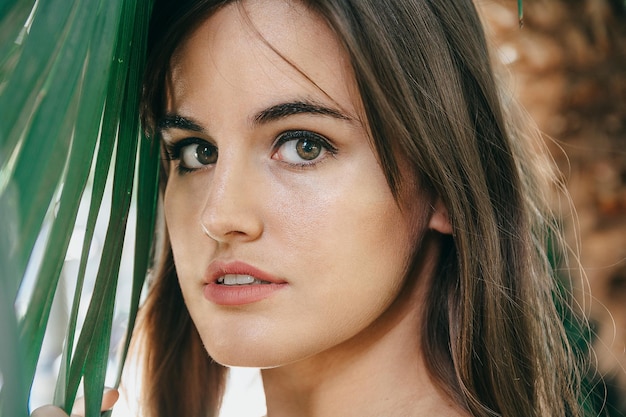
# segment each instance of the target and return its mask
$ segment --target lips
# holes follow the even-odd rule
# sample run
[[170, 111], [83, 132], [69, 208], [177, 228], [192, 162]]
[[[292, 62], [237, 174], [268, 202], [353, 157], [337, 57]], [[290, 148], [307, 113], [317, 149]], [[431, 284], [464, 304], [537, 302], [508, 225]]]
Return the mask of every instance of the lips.
[[240, 261], [227, 262], [221, 261], [215, 261], [210, 264], [206, 274], [207, 279], [204, 281], [208, 284], [218, 282], [218, 280], [225, 281], [241, 280], [243, 282], [249, 279], [244, 277], [251, 277], [254, 279], [268, 283], [273, 283], [278, 284], [286, 282], [270, 274], [248, 264]]
[[213, 261], [207, 271], [203, 293], [207, 300], [216, 304], [226, 306], [234, 306], [254, 303], [265, 299], [271, 296], [288, 285], [287, 282], [259, 269], [240, 261], [232, 262]]

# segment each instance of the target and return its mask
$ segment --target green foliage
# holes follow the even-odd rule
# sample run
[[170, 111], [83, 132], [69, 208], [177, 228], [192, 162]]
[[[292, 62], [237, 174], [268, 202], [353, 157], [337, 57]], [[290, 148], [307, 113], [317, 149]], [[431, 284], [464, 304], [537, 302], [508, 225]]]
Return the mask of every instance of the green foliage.
[[[0, 114], [0, 302], [0, 368], [2, 379], [0, 395], [0, 416], [27, 416], [27, 402], [52, 304], [82, 197], [93, 170], [93, 181], [86, 233], [55, 399], [56, 404], [70, 411], [80, 382], [84, 380], [87, 416], [98, 416], [108, 355], [118, 275], [134, 180], [138, 178], [137, 209], [141, 214], [137, 223], [133, 291], [129, 328], [133, 327], [140, 292], [150, 260], [150, 246], [155, 214], [158, 171], [158, 146], [139, 135], [138, 104], [151, 2], [139, 0], [11, 0], [0, 5]], [[91, 300], [80, 300], [87, 261], [108, 175], [113, 175], [113, 190], [108, 229]], [[37, 270], [33, 292], [23, 317], [16, 316], [13, 306], [45, 219], [50, 219], [50, 232], [44, 239], [44, 254]], [[90, 301], [82, 332], [77, 336], [76, 324], [80, 302]]]

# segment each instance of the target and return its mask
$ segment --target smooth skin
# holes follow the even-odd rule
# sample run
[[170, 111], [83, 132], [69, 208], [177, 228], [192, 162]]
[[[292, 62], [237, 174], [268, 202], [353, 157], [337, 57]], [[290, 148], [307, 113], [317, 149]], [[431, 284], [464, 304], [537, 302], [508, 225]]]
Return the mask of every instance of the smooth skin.
[[[269, 417], [392, 416], [449, 416], [462, 415], [432, 384], [424, 367], [419, 336], [426, 287], [433, 276], [442, 234], [451, 233], [446, 210], [436, 199], [424, 192], [416, 192], [418, 179], [407, 177], [398, 202], [392, 195], [373, 149], [349, 59], [325, 21], [299, 3], [279, 0], [231, 3], [214, 13], [181, 45], [172, 62], [167, 119], [161, 123], [163, 137], [172, 157], [164, 201], [165, 216], [183, 296], [209, 355], [224, 365], [262, 367]], [[282, 288], [263, 300], [239, 306], [224, 306], [211, 302], [203, 295], [211, 262], [245, 262], [285, 283]]]

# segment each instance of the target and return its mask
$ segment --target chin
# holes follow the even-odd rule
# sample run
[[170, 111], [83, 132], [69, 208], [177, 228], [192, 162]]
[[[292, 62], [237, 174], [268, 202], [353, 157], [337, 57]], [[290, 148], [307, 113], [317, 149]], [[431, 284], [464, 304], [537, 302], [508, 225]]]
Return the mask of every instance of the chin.
[[257, 352], [245, 351], [247, 352], [231, 351], [227, 352], [211, 350], [207, 349], [209, 356], [216, 362], [224, 366], [233, 367], [263, 368], [265, 369], [278, 367], [288, 362], [289, 362], [275, 354], [271, 354], [265, 355], [261, 352]]
[[220, 338], [218, 343], [205, 341], [204, 345], [205, 349], [211, 358], [218, 363], [225, 366], [238, 367], [265, 368], [275, 368], [299, 361], [311, 356], [316, 352], [312, 352], [304, 346], [289, 345], [289, 341], [281, 342], [274, 337], [269, 336], [262, 339]]
[[[204, 317], [204, 322], [197, 326], [198, 332], [206, 351], [213, 360], [224, 366], [264, 368], [274, 368], [301, 359], [309, 352], [304, 344], [295, 344], [290, 332], [280, 332], [271, 326], [263, 319], [241, 315], [234, 318], [230, 316], [213, 314], [211, 321]], [[198, 317], [198, 322], [203, 317]]]

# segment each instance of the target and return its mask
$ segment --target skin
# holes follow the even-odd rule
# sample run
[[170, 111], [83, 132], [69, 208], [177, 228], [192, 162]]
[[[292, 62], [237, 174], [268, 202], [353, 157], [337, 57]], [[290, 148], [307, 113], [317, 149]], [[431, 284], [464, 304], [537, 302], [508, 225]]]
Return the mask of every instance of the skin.
[[[221, 364], [267, 368], [263, 372], [269, 416], [320, 416], [415, 415], [426, 414], [454, 415], [451, 407], [434, 387], [424, 371], [418, 336], [425, 285], [432, 275], [439, 248], [439, 232], [450, 232], [444, 208], [425, 193], [417, 193], [416, 180], [409, 178], [399, 202], [393, 198], [370, 142], [359, 96], [346, 54], [324, 21], [300, 4], [278, 0], [227, 5], [208, 18], [180, 47], [173, 60], [168, 95], [169, 122], [162, 124], [162, 136], [168, 147], [174, 149], [164, 201], [165, 216], [183, 296], [208, 353]], [[242, 261], [272, 275], [284, 283], [281, 289], [265, 299], [236, 307], [213, 304], [204, 295], [207, 270], [213, 261]], [[320, 153], [310, 152], [302, 159], [295, 146], [306, 137]], [[307, 109], [278, 117], [269, 110], [278, 105]], [[206, 148], [218, 153], [200, 163], [194, 152]], [[284, 144], [277, 142], [285, 132], [308, 132]]]

